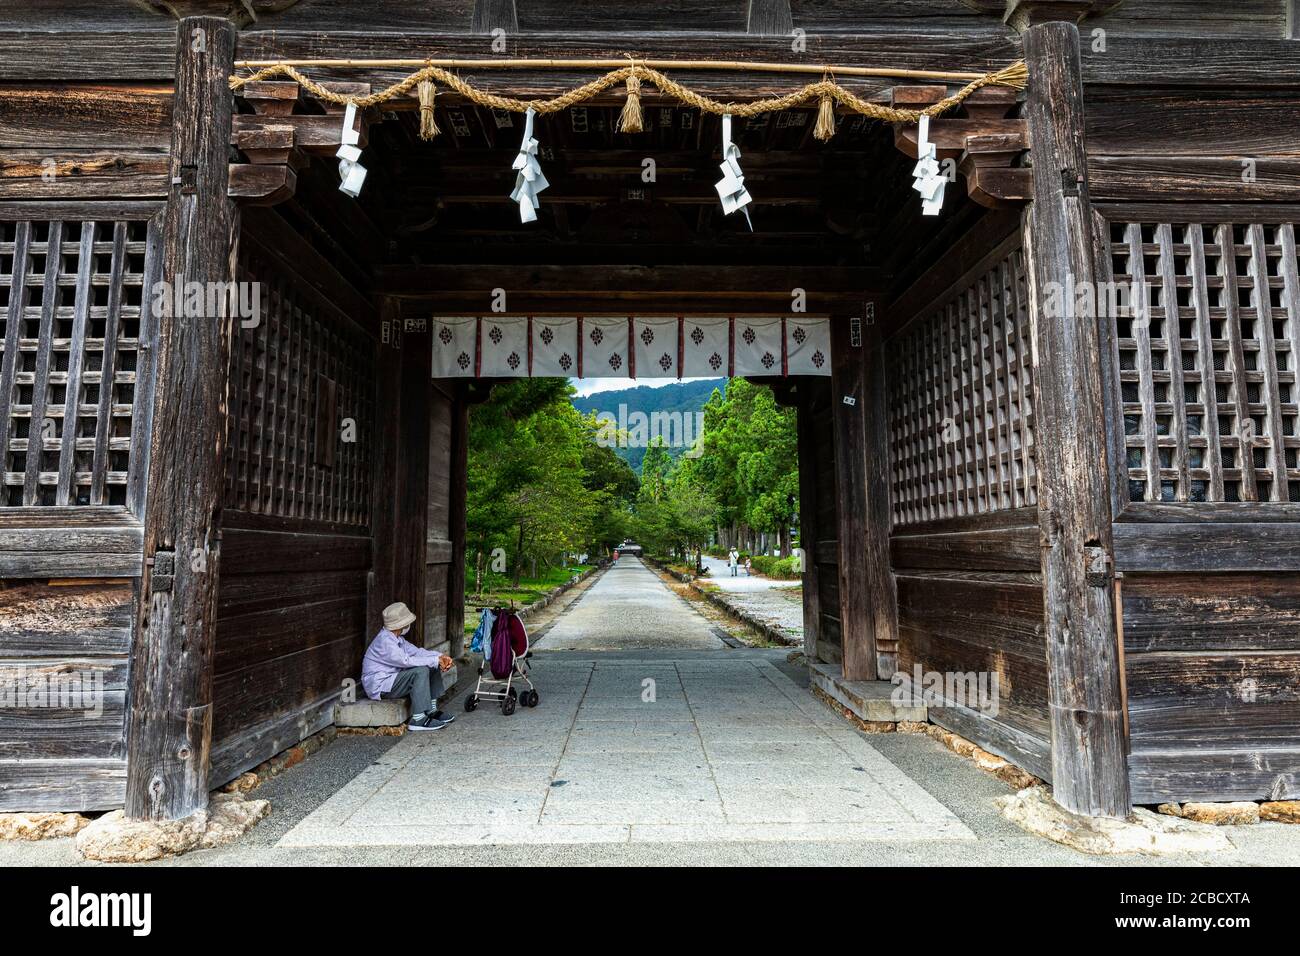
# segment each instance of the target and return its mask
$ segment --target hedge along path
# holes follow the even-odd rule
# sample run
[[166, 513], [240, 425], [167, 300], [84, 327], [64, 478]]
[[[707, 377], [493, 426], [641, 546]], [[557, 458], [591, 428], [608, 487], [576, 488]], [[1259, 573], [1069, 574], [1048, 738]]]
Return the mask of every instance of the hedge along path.
[[[665, 68], [803, 73], [821, 71], [823, 78], [783, 95], [745, 102], [722, 102], [694, 92], [649, 63], [630, 59], [629, 63], [550, 99], [522, 100], [479, 89], [444, 66], [425, 60], [424, 66], [385, 89], [363, 96], [351, 96], [331, 90], [302, 73], [298, 67], [307, 65], [334, 68], [377, 68], [411, 65], [411, 61], [371, 60], [325, 60], [263, 64], [253, 61], [239, 64], [246, 67], [261, 66], [252, 75], [230, 77], [233, 92], [252, 82], [285, 75], [319, 100], [361, 108], [376, 106], [406, 96], [416, 88], [421, 112], [421, 136], [427, 140], [439, 132], [433, 122], [435, 83], [440, 83], [473, 103], [495, 110], [548, 114], [562, 111], [624, 83], [627, 99], [618, 123], [619, 132], [640, 133], [643, 127], [640, 100], [642, 82], [649, 81], [664, 95], [707, 113], [746, 117], [790, 109], [816, 99], [819, 103], [816, 138], [826, 140], [834, 133], [834, 103], [852, 112], [893, 123], [916, 123], [924, 116], [936, 117], [956, 107], [978, 90], [994, 84], [1023, 90], [1028, 84], [1028, 70], [1023, 60], [997, 71], [981, 74], [895, 69], [811, 67], [796, 64], [746, 63], [739, 61], [651, 61]], [[969, 80], [960, 90], [923, 109], [900, 109], [864, 100], [830, 78], [837, 72], [842, 75], [891, 77], [934, 80]], [[608, 65], [609, 61], [536, 60], [444, 61], [462, 66], [480, 68], [567, 68]]]

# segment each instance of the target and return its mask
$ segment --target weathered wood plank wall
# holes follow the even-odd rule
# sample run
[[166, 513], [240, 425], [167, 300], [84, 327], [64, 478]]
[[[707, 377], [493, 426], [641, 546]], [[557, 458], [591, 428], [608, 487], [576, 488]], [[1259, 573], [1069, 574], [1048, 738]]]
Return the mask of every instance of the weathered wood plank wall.
[[214, 703], [213, 783], [214, 787], [332, 722], [332, 708], [348, 678], [357, 678], [367, 635], [368, 580], [372, 567], [373, 458], [376, 441], [376, 344], [367, 330], [374, 323], [367, 302], [271, 210], [248, 211], [241, 250], [240, 279], [261, 284], [258, 324], [241, 329], [232, 355], [230, 441], [226, 467], [223, 571], [219, 594]]
[[[1146, 315], [1101, 301], [1112, 485], [1132, 797], [1136, 803], [1293, 797], [1300, 792], [1300, 702], [1294, 672], [1300, 653], [1288, 597], [1297, 584], [1296, 438], [1295, 329], [1300, 328], [1295, 233], [1300, 217], [1300, 120], [1295, 108], [1298, 71], [1287, 63], [1296, 46], [1240, 38], [1286, 36], [1285, 5], [1259, 2], [1220, 12], [1200, 4], [1184, 12], [1221, 33], [1201, 57], [1190, 48], [1172, 62], [1218, 63], [1213, 96], [1188, 95], [1195, 72], [1132, 64], [1127, 43], [1112, 44], [1109, 57], [1087, 54], [1086, 120], [1090, 191], [1101, 205], [1096, 238], [1099, 278], [1133, 294], [1146, 285]], [[1115, 19], [1128, 30], [1164, 31], [1144, 5], [1128, 4]], [[1229, 68], [1229, 61], [1259, 64], [1264, 71]]]
[[1300, 647], [1294, 620], [1294, 596], [1300, 586], [1300, 475], [1296, 361], [1300, 354], [1300, 269], [1295, 242], [1300, 209], [1272, 204], [1189, 204], [1105, 207], [1100, 262], [1124, 289], [1148, 289], [1141, 312], [1125, 297], [1102, 317], [1112, 366], [1110, 427], [1124, 458], [1112, 477], [1118, 516], [1114, 534], [1120, 581], [1132, 784], [1135, 801], [1292, 798], [1300, 793]]
[[996, 714], [951, 702], [930, 709], [931, 719], [1048, 780], [1051, 775], [1048, 695], [1036, 501], [1034, 392], [1024, 255], [1015, 219], [990, 212], [892, 304], [887, 315], [893, 570], [897, 589], [900, 673], [986, 673], [998, 676], [1000, 700]]
[[42, 202], [0, 204], [0, 563], [0, 670], [6, 690], [44, 685], [52, 675], [79, 679], [83, 688], [102, 691], [102, 710], [92, 716], [73, 701], [0, 708], [0, 809], [102, 809], [121, 805], [125, 794], [126, 681], [144, 539], [140, 518], [152, 400], [152, 286], [159, 274], [159, 203]]
[[798, 413], [801, 515], [806, 515], [801, 531], [808, 570], [805, 574], [805, 647], [809, 657], [841, 667], [843, 660], [838, 571], [838, 511], [835, 475], [834, 438], [831, 402], [833, 393], [828, 381], [819, 378], [800, 385], [801, 397]]

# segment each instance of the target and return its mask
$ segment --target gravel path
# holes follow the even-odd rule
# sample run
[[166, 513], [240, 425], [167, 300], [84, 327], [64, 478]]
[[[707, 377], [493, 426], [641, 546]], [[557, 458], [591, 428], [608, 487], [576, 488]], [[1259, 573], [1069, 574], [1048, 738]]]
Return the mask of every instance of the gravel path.
[[802, 644], [804, 629], [803, 622], [802, 587], [798, 581], [779, 581], [759, 576], [746, 576], [742, 568], [736, 577], [731, 577], [727, 562], [705, 556], [704, 563], [709, 572], [707, 576], [697, 579], [697, 583], [704, 588], [712, 586], [723, 592], [727, 602], [743, 615], [777, 629], [789, 636], [795, 644]]
[[608, 569], [538, 641], [537, 646], [549, 650], [581, 650], [586, 651], [640, 649], [654, 650], [671, 649], [709, 650], [723, 648], [723, 642], [713, 634], [709, 623], [687, 603], [667, 589], [660, 579], [635, 556], [624, 556]]

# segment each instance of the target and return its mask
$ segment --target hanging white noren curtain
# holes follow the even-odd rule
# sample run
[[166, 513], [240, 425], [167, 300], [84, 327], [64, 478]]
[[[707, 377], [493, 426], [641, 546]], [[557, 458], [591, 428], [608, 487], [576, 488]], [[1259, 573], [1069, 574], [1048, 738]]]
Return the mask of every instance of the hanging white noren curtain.
[[715, 377], [728, 375], [730, 364], [730, 347], [729, 342], [730, 318], [717, 316], [695, 317], [686, 316], [683, 323], [683, 376], [688, 377]]
[[432, 322], [432, 378], [471, 377], [475, 376], [477, 318], [473, 317], [437, 318]]
[[473, 377], [696, 378], [798, 375], [827, 376], [831, 374], [830, 319], [800, 315], [744, 317], [708, 316], [639, 316], [533, 317], [492, 315], [479, 317], [436, 318], [432, 321], [433, 377]]
[[825, 317], [815, 318], [803, 316], [791, 316], [786, 319], [786, 375], [830, 375], [830, 319]]
[[680, 378], [679, 360], [678, 317], [637, 317], [633, 324], [636, 378]]
[[747, 376], [782, 375], [782, 319], [778, 317], [736, 317], [734, 321], [734, 376]]
[[532, 376], [537, 377], [564, 377], [577, 375], [577, 338], [578, 320], [574, 317], [543, 317], [532, 318]]
[[480, 352], [479, 375], [483, 377], [528, 377], [528, 319], [524, 317], [484, 316], [480, 319], [479, 344]]
[[584, 317], [582, 329], [583, 339], [582, 346], [583, 352], [582, 377], [633, 377], [629, 370], [628, 335], [629, 320], [627, 316], [611, 317]]

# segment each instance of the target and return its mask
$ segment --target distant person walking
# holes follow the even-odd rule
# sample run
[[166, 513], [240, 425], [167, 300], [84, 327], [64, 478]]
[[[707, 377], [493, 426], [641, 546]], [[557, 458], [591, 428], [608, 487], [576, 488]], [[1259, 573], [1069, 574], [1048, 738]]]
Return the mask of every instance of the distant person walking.
[[731, 576], [738, 576], [739, 553], [734, 547], [730, 549], [728, 556], [728, 565]]

